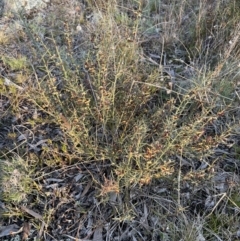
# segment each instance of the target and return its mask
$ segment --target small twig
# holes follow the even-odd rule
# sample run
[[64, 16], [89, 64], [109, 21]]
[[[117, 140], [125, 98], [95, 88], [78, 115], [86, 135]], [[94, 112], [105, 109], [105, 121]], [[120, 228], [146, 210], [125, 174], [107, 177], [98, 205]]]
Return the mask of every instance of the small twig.
[[227, 194], [225, 193], [223, 193], [222, 196], [213, 208], [211, 212], [206, 216], [206, 218], [210, 216], [214, 211], [217, 207], [224, 197], [226, 197]]
[[86, 78], [83, 82], [84, 86], [87, 90], [91, 90], [92, 94], [93, 97], [97, 105], [97, 100], [94, 88], [91, 82], [91, 80], [88, 72], [83, 66], [83, 70], [85, 74]]
[[169, 91], [171, 91], [171, 93], [173, 93], [184, 96], [184, 94], [182, 94], [176, 91], [171, 90], [165, 87], [155, 84], [147, 83], [139, 81], [134, 81], [134, 83], [145, 84], [146, 85], [155, 87], [161, 89], [165, 90], [168, 94]]
[[4, 85], [9, 86], [13, 86], [17, 88], [19, 90], [24, 90], [24, 88], [16, 84], [4, 76], [2, 75], [0, 75], [0, 76], [4, 78]]

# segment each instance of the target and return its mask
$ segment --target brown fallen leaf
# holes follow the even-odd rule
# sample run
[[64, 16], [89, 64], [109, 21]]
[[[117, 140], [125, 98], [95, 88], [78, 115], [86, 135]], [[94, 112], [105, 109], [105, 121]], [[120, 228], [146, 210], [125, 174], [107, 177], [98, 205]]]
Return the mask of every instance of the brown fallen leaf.
[[72, 128], [71, 124], [63, 114], [61, 112], [60, 117], [63, 127], [70, 131]]
[[24, 222], [23, 227], [22, 239], [23, 241], [27, 239], [30, 233], [30, 223], [28, 222]]

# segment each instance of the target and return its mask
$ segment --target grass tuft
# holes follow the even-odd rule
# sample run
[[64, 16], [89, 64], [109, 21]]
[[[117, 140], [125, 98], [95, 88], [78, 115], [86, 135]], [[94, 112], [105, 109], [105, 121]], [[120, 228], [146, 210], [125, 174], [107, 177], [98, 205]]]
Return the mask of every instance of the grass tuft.
[[[170, 1], [125, 1], [117, 0], [62, 3], [56, 0], [46, 10], [46, 16], [32, 17], [18, 15], [21, 25], [21, 33], [12, 39], [15, 51], [1, 35], [0, 40], [9, 52], [1, 50], [0, 113], [1, 200], [7, 205], [5, 222], [13, 222], [15, 216], [33, 220], [34, 226], [39, 235], [51, 236], [59, 240], [72, 235], [80, 239], [90, 239], [101, 234], [102, 240], [139, 240], [233, 240], [237, 232], [237, 217], [239, 185], [237, 181], [239, 177], [238, 167], [239, 151], [239, 64], [240, 54], [239, 43], [240, 33], [238, 1]], [[27, 212], [20, 208], [24, 203], [28, 206]], [[230, 229], [226, 226], [228, 222], [232, 224]]]

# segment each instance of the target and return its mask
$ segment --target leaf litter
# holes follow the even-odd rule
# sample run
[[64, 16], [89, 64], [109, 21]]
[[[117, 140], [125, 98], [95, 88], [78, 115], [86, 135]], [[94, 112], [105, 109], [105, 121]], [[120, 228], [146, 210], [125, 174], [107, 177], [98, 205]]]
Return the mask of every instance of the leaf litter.
[[[179, 164], [180, 171], [185, 174], [179, 189], [177, 189], [177, 180], [170, 180], [166, 178], [159, 180], [153, 180], [150, 185], [134, 186], [131, 191], [126, 187], [120, 190], [117, 182], [112, 179], [112, 174], [109, 169], [108, 161], [104, 162], [93, 161], [90, 165], [85, 163], [66, 166], [63, 159], [60, 166], [43, 165], [39, 171], [43, 174], [34, 180], [38, 183], [39, 195], [29, 195], [28, 206], [15, 206], [24, 212], [24, 217], [33, 223], [41, 226], [40, 230], [26, 222], [22, 223], [18, 220], [22, 225], [13, 224], [6, 226], [1, 224], [0, 233], [1, 237], [22, 232], [25, 238], [37, 236], [46, 240], [61, 240], [63, 236], [75, 240], [123, 240], [171, 240], [170, 226], [178, 232], [178, 223], [186, 218], [186, 214], [190, 217], [206, 214], [210, 216], [214, 211], [231, 213], [231, 209], [226, 208], [227, 194], [237, 188], [238, 178], [238, 166], [229, 170], [231, 162], [236, 163], [233, 159], [238, 160], [237, 152], [231, 153], [231, 142], [223, 148], [219, 145], [213, 154], [205, 160], [197, 160], [182, 156], [169, 157]], [[18, 125], [18, 132], [10, 127], [21, 119], [29, 118], [28, 110], [32, 108], [30, 102], [21, 106], [23, 110], [21, 117], [10, 116], [1, 120], [8, 129], [5, 135], [6, 127], [2, 138], [7, 142], [1, 143], [1, 148], [5, 148], [11, 151], [15, 148], [14, 141], [19, 142], [20, 147], [27, 143], [28, 149], [34, 158], [41, 157], [52, 160], [56, 157], [50, 149], [60, 152], [55, 147], [60, 145], [61, 140], [64, 139], [63, 132], [55, 123], [41, 123], [34, 127], [34, 136], [26, 133], [24, 127]], [[176, 66], [165, 63], [162, 70], [171, 80], [164, 88], [170, 96], [175, 85], [183, 86], [183, 92], [188, 89], [191, 81], [177, 82]], [[217, 123], [211, 122], [200, 135], [199, 139], [206, 135], [219, 135], [219, 129]], [[157, 65], [162, 53], [146, 53], [143, 57], [144, 61]], [[201, 220], [197, 220], [196, 240], [205, 241]], [[193, 76], [196, 70], [190, 65], [180, 67], [186, 72], [180, 74]], [[61, 114], [60, 119], [67, 130], [71, 131], [73, 126], [65, 116]], [[34, 109], [31, 117], [35, 120], [44, 115], [40, 110]], [[5, 79], [5, 85], [16, 87], [20, 92], [24, 88]], [[8, 99], [0, 102], [1, 113], [6, 110]], [[9, 204], [1, 203], [2, 209], [9, 209]], [[10, 138], [8, 134], [13, 132], [17, 135]], [[180, 201], [178, 204], [173, 197], [178, 197]], [[34, 201], [38, 199], [38, 205], [34, 206]], [[187, 208], [182, 212], [180, 205]], [[14, 223], [16, 219], [10, 218], [10, 222]], [[234, 138], [239, 140], [239, 134]], [[81, 27], [81, 34], [85, 31]], [[20, 172], [16, 168], [14, 173]], [[230, 136], [227, 141], [232, 141]], [[239, 230], [235, 233], [239, 236]], [[67, 159], [61, 151], [62, 156]], [[34, 230], [32, 235], [30, 229]]]

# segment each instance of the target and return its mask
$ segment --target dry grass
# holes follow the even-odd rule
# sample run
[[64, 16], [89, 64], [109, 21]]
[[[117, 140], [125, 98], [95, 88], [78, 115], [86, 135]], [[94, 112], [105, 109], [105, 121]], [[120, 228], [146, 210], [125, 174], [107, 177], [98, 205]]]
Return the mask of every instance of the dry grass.
[[[41, 15], [33, 19], [21, 16], [22, 31], [11, 44], [0, 37], [1, 44], [9, 51], [2, 50], [0, 88], [1, 139], [0, 152], [2, 163], [2, 176], [1, 200], [5, 205], [3, 224], [23, 219], [32, 222], [33, 236], [48, 241], [52, 235], [57, 241], [64, 237], [91, 240], [201, 240], [234, 240], [238, 233], [239, 193], [238, 174], [239, 144], [239, 71], [240, 47], [239, 2], [234, 0], [222, 1], [170, 1], [145, 0], [141, 1], [87, 1], [83, 3], [68, 1], [61, 5], [59, 0], [55, 0], [46, 10], [44, 19]], [[29, 209], [21, 208], [24, 203]]]

